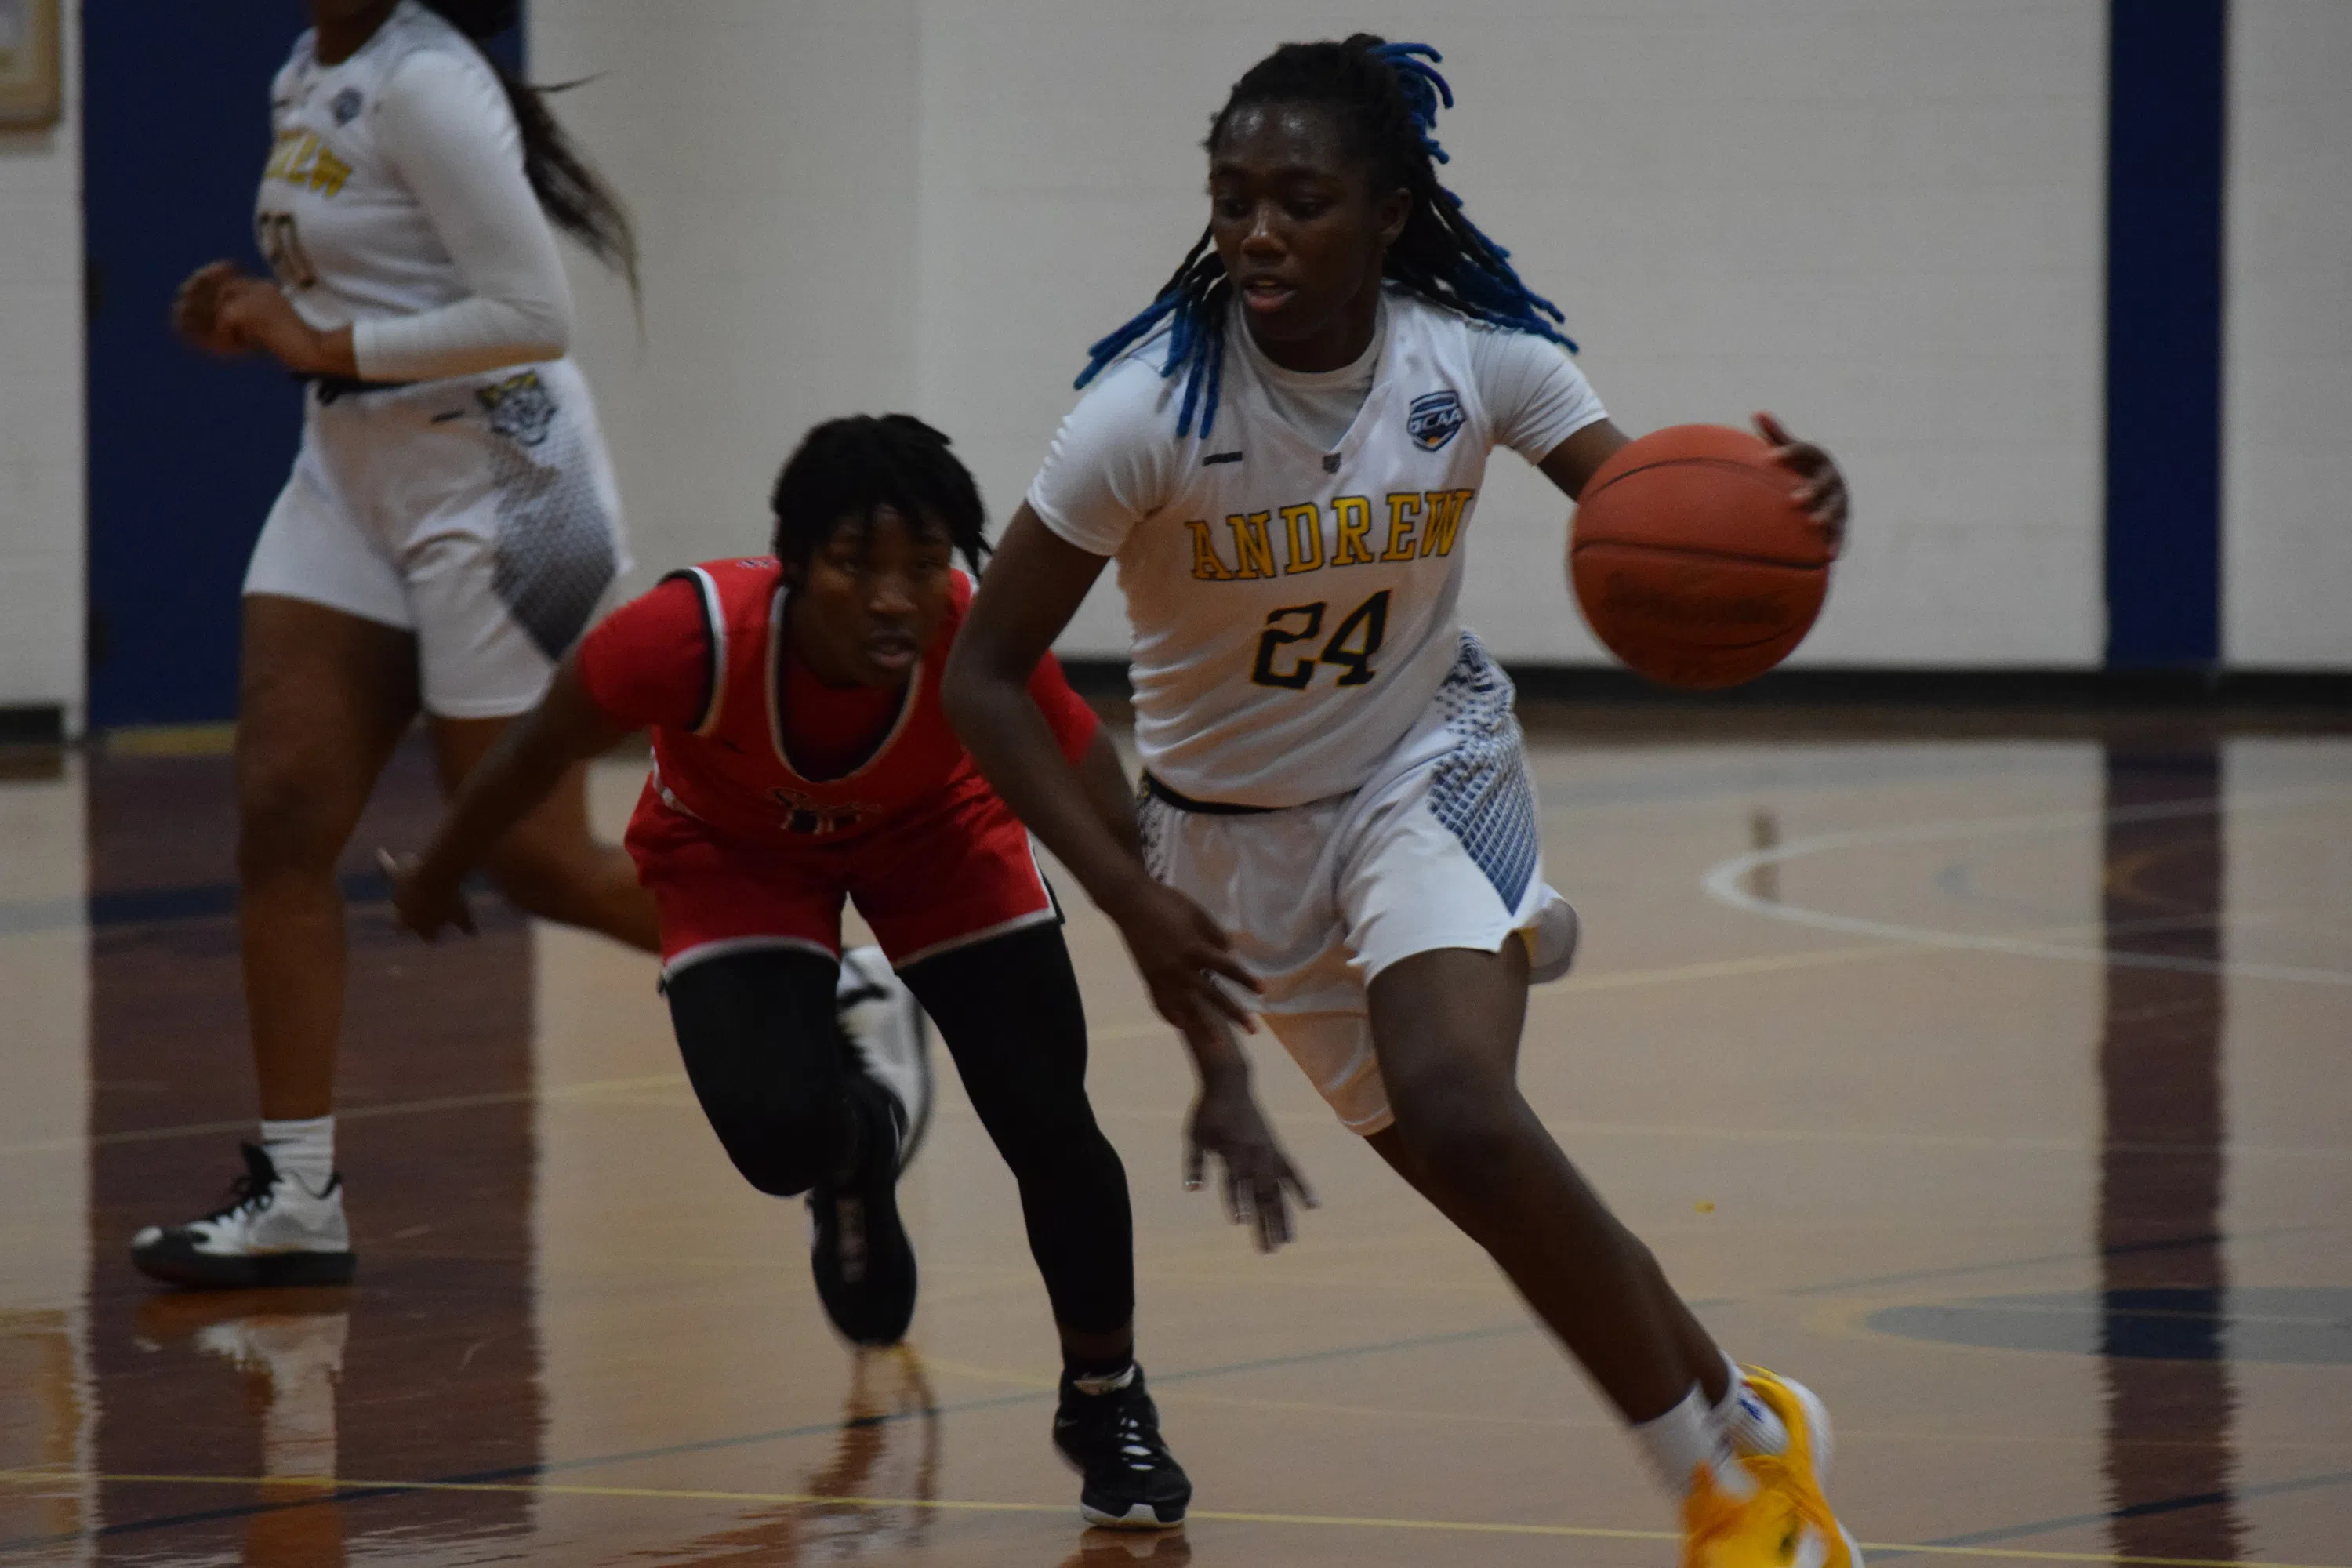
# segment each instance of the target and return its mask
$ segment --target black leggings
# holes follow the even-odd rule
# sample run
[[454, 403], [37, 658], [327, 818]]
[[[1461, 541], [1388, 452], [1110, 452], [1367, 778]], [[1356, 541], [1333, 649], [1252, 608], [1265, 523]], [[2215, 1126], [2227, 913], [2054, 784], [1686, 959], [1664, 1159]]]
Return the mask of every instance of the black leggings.
[[[1084, 1088], [1087, 1038], [1078, 988], [1059, 926], [1045, 924], [922, 961], [901, 974], [940, 1033], [979, 1118], [1018, 1181], [1028, 1237], [1061, 1328], [1098, 1334], [1125, 1327], [1133, 1314], [1132, 1223], [1123, 1164], [1096, 1122]], [[836, 963], [806, 950], [765, 948], [698, 962], [670, 977], [667, 994], [685, 1067], [705, 1113], [739, 1171], [761, 1192], [795, 1195], [844, 1168], [855, 1148], [860, 1121], [835, 1007]]]

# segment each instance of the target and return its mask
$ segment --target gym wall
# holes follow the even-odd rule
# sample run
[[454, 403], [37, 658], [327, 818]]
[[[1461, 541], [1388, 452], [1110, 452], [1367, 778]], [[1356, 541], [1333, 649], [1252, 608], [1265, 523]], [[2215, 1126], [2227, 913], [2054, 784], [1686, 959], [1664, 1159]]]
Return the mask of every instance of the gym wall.
[[[1230, 80], [1275, 42], [1366, 27], [1437, 43], [1462, 102], [1441, 121], [1452, 183], [1538, 289], [1564, 305], [1587, 372], [1628, 429], [1772, 410], [1839, 453], [1855, 489], [1855, 541], [1801, 665], [2095, 668], [2106, 652], [2109, 531], [2105, 447], [2109, 0], [1465, 0], [1439, 8], [1380, 0], [1197, 0], [1181, 7], [1066, 0], [532, 1], [529, 23], [535, 79], [586, 81], [557, 106], [632, 205], [645, 237], [643, 316], [615, 281], [579, 261], [580, 351], [598, 394], [630, 509], [641, 582], [667, 564], [760, 547], [773, 468], [810, 422], [845, 410], [908, 407], [953, 433], [1000, 518], [1012, 509], [1068, 405], [1086, 344], [1146, 301], [1202, 222], [1201, 135]], [[2352, 9], [2334, 0], [2235, 0], [2227, 6], [2220, 653], [2233, 668], [2352, 670], [2352, 532], [2344, 435], [2352, 423]], [[77, 123], [0, 136], [0, 710], [81, 709], [85, 460]], [[1465, 613], [1506, 657], [1524, 662], [1598, 662], [1561, 585], [1562, 501], [1512, 457], [1498, 457], [1481, 503]], [[1124, 627], [1107, 587], [1064, 639], [1067, 652], [1117, 656]], [[171, 528], [255, 526], [203, 515], [201, 494]], [[2221, 0], [2133, 0], [2189, 9]]]
[[[531, 48], [546, 79], [610, 72], [563, 107], [647, 220], [646, 339], [616, 290], [583, 278], [585, 357], [611, 421], [641, 556], [650, 565], [743, 548], [756, 534], [763, 480], [809, 419], [857, 406], [908, 405], [954, 434], [1000, 518], [1015, 503], [1067, 405], [1087, 343], [1146, 302], [1203, 222], [1202, 133], [1231, 79], [1276, 42], [1364, 27], [1436, 42], [1462, 103], [1440, 120], [1452, 184], [1535, 286], [1564, 306], [1587, 373], [1628, 429], [1695, 419], [1738, 423], [1765, 406], [1839, 453], [1857, 497], [1855, 543], [1803, 661], [1886, 665], [2095, 666], [2103, 653], [2101, 461], [2105, 33], [2105, 0], [1952, 5], [1879, 0], [1609, 4], [1088, 4], [708, 5], [658, 11], [608, 0], [537, 0]], [[1559, 561], [1567, 505], [1516, 458], [1501, 456], [1480, 504], [1466, 616], [1507, 658], [1569, 662], [1601, 658], [1568, 604]], [[1118, 654], [1125, 637], [1107, 587], [1064, 641], [1068, 652]]]
[[2236, 0], [2232, 6], [2227, 157], [2222, 479], [2222, 652], [2232, 668], [2352, 668], [2352, 7], [2335, 0]]
[[83, 697], [85, 474], [79, 32], [78, 5], [62, 5], [64, 113], [58, 124], [40, 130], [0, 129], [0, 716], [22, 712], [39, 728], [52, 712], [78, 730]]

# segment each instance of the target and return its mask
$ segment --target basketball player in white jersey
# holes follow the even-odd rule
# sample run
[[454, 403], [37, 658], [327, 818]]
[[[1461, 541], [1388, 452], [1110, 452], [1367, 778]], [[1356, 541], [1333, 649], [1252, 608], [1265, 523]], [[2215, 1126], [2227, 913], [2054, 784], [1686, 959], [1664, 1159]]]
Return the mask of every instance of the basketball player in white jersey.
[[[567, 357], [572, 303], [551, 224], [634, 278], [634, 243], [625, 215], [529, 88], [507, 77], [475, 43], [514, 21], [512, 0], [308, 0], [312, 21], [270, 89], [274, 145], [262, 174], [255, 222], [274, 281], [215, 262], [183, 286], [173, 323], [188, 342], [221, 355], [264, 352], [308, 382], [302, 441], [292, 475], [265, 524], [246, 576], [237, 753], [241, 953], [265, 1120], [227, 1206], [186, 1225], [147, 1227], [133, 1241], [136, 1264], [155, 1278], [196, 1286], [333, 1283], [352, 1278], [353, 1259], [333, 1150], [332, 1089], [346, 961], [336, 863], [382, 767], [420, 709], [428, 716], [445, 785], [463, 777], [513, 717], [528, 710], [627, 562], [616, 491], [584, 381]], [[580, 771], [496, 852], [492, 873], [516, 904], [649, 950], [656, 945], [655, 911], [624, 853], [590, 838]]]
[[[1624, 440], [1563, 352], [1554, 308], [1531, 293], [1434, 177], [1435, 51], [1366, 37], [1282, 47], [1243, 77], [1212, 126], [1209, 227], [1152, 306], [1097, 346], [1071, 413], [984, 579], [946, 676], [949, 711], [983, 772], [1118, 923], [1161, 1013], [1183, 1030], [1201, 1073], [1202, 1114], [1234, 1096], [1248, 1072], [1228, 1029], [1255, 1007], [1348, 1124], [1491, 1255], [1616, 1405], [1682, 1510], [1685, 1563], [1711, 1568], [1845, 1568], [1859, 1557], [1821, 1491], [1830, 1437], [1821, 1404], [1798, 1384], [1729, 1362], [1669, 1286], [1654, 1259], [1582, 1181], [1517, 1090], [1515, 1066], [1528, 984], [1565, 972], [1577, 939], [1574, 912], [1545, 881], [1510, 683], [1455, 616], [1462, 569], [1489, 450], [1508, 445], [1572, 496]], [[1141, 860], [1097, 826], [1021, 686], [1110, 559], [1130, 611], [1138, 744], [1147, 769]], [[1845, 488], [1828, 456], [1759, 418], [1832, 542], [1843, 528]], [[1242, 1189], [1262, 1204], [1285, 1202], [1272, 1147], [1226, 1149]]]

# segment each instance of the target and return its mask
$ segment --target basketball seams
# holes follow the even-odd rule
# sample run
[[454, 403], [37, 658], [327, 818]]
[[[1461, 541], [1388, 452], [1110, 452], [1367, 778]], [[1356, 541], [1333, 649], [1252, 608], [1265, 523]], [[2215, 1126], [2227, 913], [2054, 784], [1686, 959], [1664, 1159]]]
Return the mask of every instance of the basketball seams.
[[1636, 541], [1601, 539], [1572, 543], [1570, 552], [1570, 560], [1588, 551], [1614, 549], [1664, 557], [1686, 558], [1699, 562], [1728, 563], [1827, 574], [1830, 563], [1793, 561], [1780, 557], [1699, 548], [1695, 546], [1657, 544]]
[[1580, 506], [1590, 503], [1607, 490], [1637, 475], [1668, 468], [1700, 468], [1731, 471], [1764, 486], [1774, 494], [1794, 500], [1796, 475], [1788, 474], [1790, 484], [1778, 483], [1776, 475], [1749, 461], [1729, 458], [1675, 455], [1631, 466], [1588, 488], [1576, 503]]

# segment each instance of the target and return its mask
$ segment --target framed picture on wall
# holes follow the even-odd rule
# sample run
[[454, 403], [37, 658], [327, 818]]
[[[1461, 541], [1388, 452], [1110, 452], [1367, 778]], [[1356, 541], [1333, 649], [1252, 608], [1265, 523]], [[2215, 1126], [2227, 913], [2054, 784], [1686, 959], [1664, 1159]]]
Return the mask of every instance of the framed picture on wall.
[[46, 127], [58, 121], [61, 110], [59, 0], [0, 0], [0, 128]]

